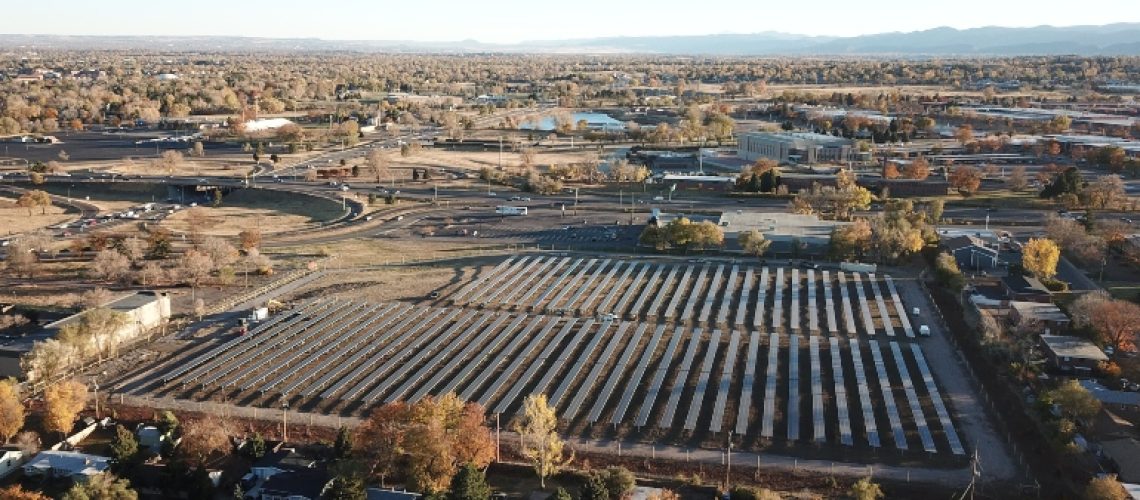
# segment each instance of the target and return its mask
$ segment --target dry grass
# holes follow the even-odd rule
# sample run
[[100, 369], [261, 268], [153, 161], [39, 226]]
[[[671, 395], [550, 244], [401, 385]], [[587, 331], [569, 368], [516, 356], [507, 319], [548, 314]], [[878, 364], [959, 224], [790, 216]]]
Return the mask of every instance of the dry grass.
[[[27, 208], [16, 206], [16, 199], [12, 197], [0, 197], [0, 234], [5, 235], [19, 234], [32, 231], [54, 225], [71, 219], [75, 216], [66, 214], [64, 209], [53, 205], [43, 208], [33, 208], [30, 217]], [[41, 212], [46, 211], [46, 215]]]
[[335, 273], [314, 282], [297, 292], [297, 296], [347, 299], [377, 302], [424, 298], [433, 291], [439, 290], [451, 284], [459, 271], [450, 268], [418, 267], [393, 267], [378, 270], [354, 271]]
[[[233, 237], [246, 228], [259, 228], [264, 235], [311, 226], [308, 217], [280, 213], [272, 210], [222, 206], [217, 208], [199, 207], [205, 222], [196, 229], [203, 235]], [[195, 209], [179, 211], [162, 221], [163, 226], [176, 232], [192, 232], [192, 214]]]
[[[259, 228], [264, 235], [314, 226], [320, 222], [334, 219], [342, 214], [339, 204], [325, 199], [268, 190], [241, 190], [226, 196], [221, 207], [198, 207], [199, 213], [203, 214], [205, 223], [196, 229], [204, 235], [235, 236], [245, 228]], [[190, 232], [191, 210], [185, 210], [173, 214], [162, 222], [163, 226], [175, 231]]]

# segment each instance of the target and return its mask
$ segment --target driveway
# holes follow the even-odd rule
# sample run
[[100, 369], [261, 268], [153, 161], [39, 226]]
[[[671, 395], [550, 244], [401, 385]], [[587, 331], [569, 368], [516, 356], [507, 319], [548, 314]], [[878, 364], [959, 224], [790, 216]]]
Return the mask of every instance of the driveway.
[[895, 278], [900, 295], [908, 310], [919, 306], [921, 314], [915, 323], [929, 325], [932, 335], [919, 340], [928, 362], [943, 395], [953, 409], [955, 424], [967, 442], [968, 452], [976, 450], [981, 465], [983, 481], [998, 480], [1014, 481], [1020, 479], [1021, 469], [1015, 464], [1009, 448], [987, 415], [980, 394], [971, 382], [972, 378], [964, 358], [948, 339], [948, 333], [932, 302], [914, 277]]

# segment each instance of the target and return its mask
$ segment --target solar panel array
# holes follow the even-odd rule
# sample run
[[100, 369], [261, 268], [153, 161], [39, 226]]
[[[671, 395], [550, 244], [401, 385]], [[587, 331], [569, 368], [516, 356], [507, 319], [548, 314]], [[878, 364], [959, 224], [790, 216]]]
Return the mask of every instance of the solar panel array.
[[[773, 268], [734, 264], [628, 262], [616, 259], [522, 256], [505, 259], [448, 298], [453, 305], [437, 308], [397, 303], [377, 304], [318, 299], [276, 316], [244, 335], [221, 343], [162, 375], [157, 383], [168, 390], [236, 399], [298, 398], [301, 403], [329, 409], [358, 408], [455, 392], [502, 415], [519, 411], [524, 396], [546, 392], [563, 421], [588, 426], [604, 424], [628, 432], [649, 427], [687, 432], [733, 433], [765, 439], [880, 448], [879, 422], [888, 423], [894, 449], [965, 454], [965, 449], [918, 344], [904, 345], [893, 338], [895, 330], [913, 335], [893, 279], [858, 273]], [[592, 315], [612, 311], [619, 319]], [[570, 316], [545, 315], [553, 310]]]

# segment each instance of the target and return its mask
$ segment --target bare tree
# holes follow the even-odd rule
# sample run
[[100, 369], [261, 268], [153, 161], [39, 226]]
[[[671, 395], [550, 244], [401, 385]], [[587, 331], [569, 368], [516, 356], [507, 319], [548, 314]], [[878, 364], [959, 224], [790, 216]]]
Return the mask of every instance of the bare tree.
[[228, 454], [233, 450], [229, 439], [236, 433], [230, 420], [212, 416], [208, 416], [198, 420], [185, 421], [181, 426], [182, 436], [177, 452], [184, 457], [195, 467], [201, 467], [209, 461], [211, 456]]
[[144, 286], [151, 286], [156, 284], [162, 280], [167, 274], [158, 262], [147, 262], [136, 272], [140, 283]]
[[200, 250], [210, 257], [216, 269], [221, 269], [229, 266], [235, 263], [240, 255], [237, 249], [227, 241], [221, 238], [215, 237], [208, 237], [203, 240], [200, 246]]
[[146, 242], [134, 236], [122, 240], [119, 246], [121, 253], [129, 260], [132, 265], [136, 265], [145, 258], [147, 246]]
[[1026, 167], [1020, 165], [1013, 168], [1006, 182], [1010, 190], [1016, 192], [1024, 190], [1028, 185], [1028, 177]]
[[127, 258], [117, 251], [112, 249], [106, 249], [99, 252], [95, 257], [91, 264], [91, 272], [96, 277], [108, 281], [119, 281], [129, 276], [130, 262]]
[[114, 296], [111, 292], [104, 288], [98, 287], [84, 292], [80, 295], [79, 304], [85, 309], [91, 309], [103, 306], [105, 304], [111, 301]]
[[182, 152], [171, 150], [169, 150], [164, 152], [160, 158], [156, 162], [156, 167], [161, 170], [165, 170], [168, 175], [174, 175], [174, 171], [181, 166], [184, 158]]
[[390, 176], [392, 174], [389, 170], [389, 160], [386, 154], [380, 150], [373, 149], [368, 154], [366, 158], [367, 163], [376, 175], [376, 184], [382, 184], [382, 177], [386, 175]]
[[210, 255], [193, 249], [186, 251], [180, 261], [179, 269], [185, 282], [191, 286], [194, 291], [208, 277], [215, 267], [215, 264]]

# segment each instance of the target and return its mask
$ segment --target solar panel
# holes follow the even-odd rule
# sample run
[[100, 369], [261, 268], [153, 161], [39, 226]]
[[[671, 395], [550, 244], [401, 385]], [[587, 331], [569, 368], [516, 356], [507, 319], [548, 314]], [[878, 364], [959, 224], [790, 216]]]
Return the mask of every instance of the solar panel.
[[657, 397], [662, 388], [671, 363], [679, 343], [684, 339], [685, 331], [682, 327], [676, 327], [673, 335], [656, 369], [653, 379], [649, 385], [646, 397], [642, 404], [639, 414], [636, 421], [636, 426], [639, 428], [646, 426], [651, 412]]
[[682, 277], [677, 289], [673, 292], [672, 297], [664, 312], [664, 317], [667, 319], [672, 319], [676, 317], [678, 312], [678, 308], [681, 300], [687, 290], [694, 268], [693, 266], [688, 266]]
[[[554, 350], [560, 347], [564, 339], [577, 323], [578, 319], [572, 317], [564, 324], [562, 328], [552, 341], [546, 345], [538, 356], [527, 368], [523, 375], [518, 378], [507, 393], [499, 402], [494, 409], [494, 413], [499, 414], [505, 413], [508, 408], [518, 397], [527, 384], [531, 381], [538, 371], [548, 364], [548, 360], [553, 357]], [[547, 384], [540, 384], [531, 394], [545, 393]], [[557, 371], [553, 369], [547, 369], [547, 374]]]
[[897, 342], [891, 341], [890, 346], [896, 368], [899, 373], [901, 382], [910, 407], [913, 419], [918, 431], [924, 450], [929, 453], [935, 453], [937, 450], [911, 378], [900, 348]]
[[[539, 316], [536, 321], [545, 320], [546, 324], [538, 334], [532, 337], [523, 350], [513, 357], [510, 364], [482, 394], [478, 399], [479, 405], [488, 406], [491, 400], [513, 376], [529, 356], [547, 337], [558, 323], [558, 319]], [[527, 338], [526, 333], [518, 338]], [[502, 355], [507, 355], [508, 347]], [[474, 386], [479, 384], [471, 384]]]
[[880, 315], [881, 321], [886, 332], [889, 337], [895, 337], [895, 331], [891, 319], [889, 311], [886, 305], [874, 274], [872, 272], [868, 277], [878, 308]]
[[858, 394], [862, 409], [863, 421], [869, 445], [873, 448], [878, 448], [882, 446], [879, 437], [871, 400], [870, 391], [866, 379], [859, 342], [856, 338], [849, 341], [849, 352], [852, 359], [854, 371], [857, 383]]
[[740, 335], [739, 331], [733, 331], [730, 341], [725, 360], [722, 366], [721, 378], [714, 406], [713, 416], [710, 425], [710, 431], [719, 433], [723, 425], [727, 401], [730, 390], [731, 378], [735, 367], [738, 348], [740, 340]]
[[640, 359], [634, 371], [626, 385], [620, 402], [612, 417], [611, 422], [615, 426], [624, 422], [624, 418], [632, 401], [635, 391], [641, 387], [642, 380], [666, 328], [665, 324], [659, 324], [656, 329], [648, 344], [642, 352]]
[[705, 353], [698, 375], [698, 380], [684, 425], [685, 429], [690, 431], [695, 430], [700, 411], [704, 403], [704, 397], [707, 392], [708, 385], [719, 344], [721, 335], [721, 331], [718, 329], [713, 331], [712, 335]]
[[837, 410], [840, 435], [840, 442], [846, 446], [853, 446], [853, 440], [849, 416], [848, 402], [844, 377], [839, 338], [835, 337], [829, 338], [832, 363], [832, 374], [833, 388]]
[[919, 344], [910, 344], [912, 352], [936, 412], [953, 454], [958, 455], [964, 455], [965, 451], [957, 433], [931, 373]]
[[697, 351], [697, 347], [702, 341], [701, 328], [695, 328], [674, 381], [666, 407], [665, 412], [659, 421], [658, 427], [663, 428], [668, 428], [672, 426], [676, 411], [684, 389], [687, 383], [691, 367]]
[[877, 341], [871, 340], [868, 343], [871, 349], [872, 354], [880, 386], [882, 397], [887, 410], [888, 418], [892, 429], [894, 441], [898, 449], [903, 450], [907, 450], [907, 445], [904, 432], [893, 393], [891, 387], [891, 383], [885, 367], [884, 361]]
[[753, 331], [750, 337], [744, 378], [742, 382], [740, 398], [738, 402], [738, 411], [735, 430], [736, 434], [744, 436], [747, 432], [753, 399], [753, 388], [755, 384], [755, 376], [759, 353], [760, 335], [758, 331]]
[[778, 358], [780, 340], [778, 334], [771, 333], [769, 337], [769, 342], [768, 361], [766, 371], [766, 384], [763, 404], [764, 410], [762, 419], [761, 436], [770, 439], [774, 437], [774, 429], [775, 407], [777, 396]]
[[[545, 318], [541, 316], [535, 316], [531, 322], [524, 328], [515, 332], [510, 341], [486, 366], [476, 377], [467, 384], [465, 389], [459, 394], [460, 400], [470, 401], [476, 390], [481, 387], [486, 381], [515, 351], [530, 334]], [[460, 384], [468, 379], [466, 375], [460, 380]], [[490, 356], [490, 352], [486, 352], [485, 356]], [[517, 354], [514, 359], [518, 362]], [[508, 331], [513, 330], [508, 327]]]

